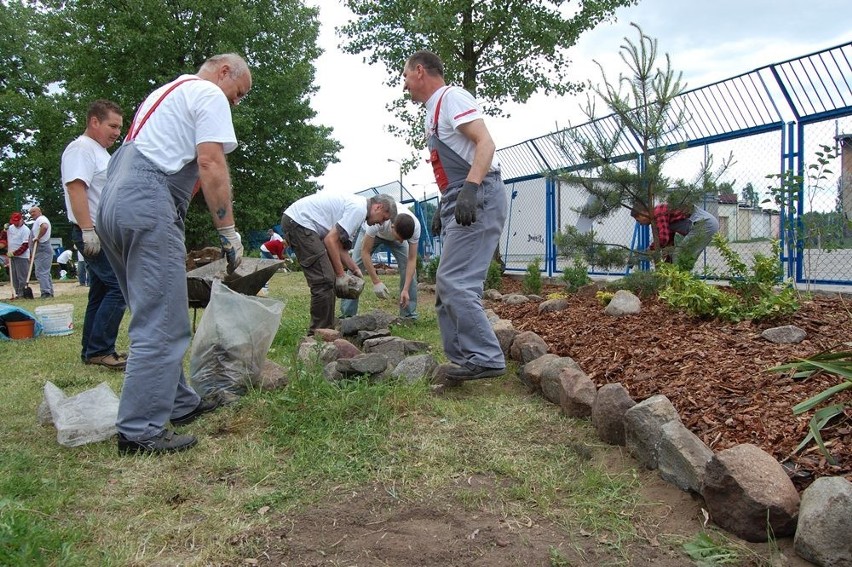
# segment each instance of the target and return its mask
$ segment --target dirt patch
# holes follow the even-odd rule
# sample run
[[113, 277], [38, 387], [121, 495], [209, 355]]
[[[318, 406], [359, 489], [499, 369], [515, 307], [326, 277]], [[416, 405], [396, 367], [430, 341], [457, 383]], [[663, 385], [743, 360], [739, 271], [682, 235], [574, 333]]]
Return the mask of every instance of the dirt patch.
[[[653, 472], [641, 473], [643, 501], [634, 519], [638, 537], [628, 542], [615, 541], [612, 535], [567, 529], [543, 517], [515, 517], [483, 508], [471, 510], [459, 504], [465, 490], [480, 490], [497, 481], [488, 477], [473, 477], [461, 480], [442, 494], [433, 495], [426, 503], [391, 496], [385, 488], [376, 486], [337, 495], [305, 511], [276, 518], [278, 528], [245, 535], [242, 542], [263, 550], [250, 562], [263, 566], [281, 565], [307, 567], [348, 565], [369, 566], [469, 566], [514, 567], [521, 565], [652, 565], [662, 567], [681, 567], [692, 563], [682, 550], [682, 544], [702, 529], [703, 518], [701, 500], [664, 483]], [[750, 544], [730, 537], [740, 548], [741, 566], [759, 565], [774, 553], [767, 544]], [[811, 564], [793, 555], [791, 538], [776, 542], [789, 567], [803, 567]], [[612, 449], [610, 467], [635, 466], [628, 457], [619, 457], [618, 450]]]
[[[800, 491], [820, 476], [844, 476], [852, 482], [852, 390], [833, 397], [831, 403], [846, 403], [848, 412], [823, 430], [823, 438], [838, 464], [832, 467], [813, 444], [800, 453], [792, 454], [796, 446], [805, 438], [812, 413], [794, 416], [791, 407], [838, 383], [838, 378], [826, 375], [796, 381], [789, 376], [766, 371], [770, 367], [829, 350], [850, 349], [848, 342], [852, 336], [852, 300], [838, 295], [819, 295], [804, 303], [797, 313], [782, 320], [757, 324], [747, 321], [735, 324], [700, 320], [673, 310], [655, 298], [644, 298], [641, 315], [616, 318], [606, 315], [600, 302], [592, 295], [570, 295], [569, 306], [561, 312], [539, 314], [535, 303], [517, 305], [493, 304], [496, 314], [512, 321], [518, 331], [534, 331], [546, 341], [552, 353], [573, 358], [599, 387], [607, 383], [622, 383], [637, 402], [659, 393], [667, 396], [679, 412], [684, 423], [716, 452], [743, 443], [754, 443], [783, 463]], [[807, 339], [796, 345], [776, 345], [760, 337], [764, 329], [789, 323], [807, 331]], [[521, 288], [518, 280], [504, 277], [503, 294]], [[561, 290], [554, 285], [544, 290], [543, 294]]]

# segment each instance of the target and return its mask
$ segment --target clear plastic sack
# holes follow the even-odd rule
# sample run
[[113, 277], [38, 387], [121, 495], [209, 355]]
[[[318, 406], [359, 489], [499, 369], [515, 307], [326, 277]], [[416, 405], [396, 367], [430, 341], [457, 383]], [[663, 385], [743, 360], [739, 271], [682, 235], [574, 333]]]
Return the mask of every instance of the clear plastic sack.
[[190, 384], [202, 397], [216, 399], [221, 403], [230, 403], [245, 393], [250, 386], [260, 387], [262, 372], [267, 353], [277, 332], [285, 304], [278, 300], [243, 295], [230, 289], [218, 280], [214, 279], [209, 303], [204, 312], [192, 343], [190, 358]]
[[108, 439], [116, 434], [116, 423], [119, 399], [106, 382], [73, 396], [68, 396], [49, 380], [44, 387], [45, 404], [49, 410], [50, 418], [57, 430], [57, 440], [62, 446], [73, 447]]

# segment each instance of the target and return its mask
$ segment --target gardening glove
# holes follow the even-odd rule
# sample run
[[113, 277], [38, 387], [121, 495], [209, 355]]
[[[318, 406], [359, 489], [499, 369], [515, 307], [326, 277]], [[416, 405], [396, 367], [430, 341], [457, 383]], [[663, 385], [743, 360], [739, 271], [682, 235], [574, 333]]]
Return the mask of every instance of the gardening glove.
[[439, 236], [441, 231], [442, 225], [441, 216], [441, 202], [439, 198], [437, 207], [435, 212], [432, 218], [431, 225], [432, 236]]
[[227, 273], [232, 274], [240, 264], [243, 256], [243, 248], [240, 235], [235, 230], [234, 224], [224, 227], [217, 228], [220, 238], [220, 242], [224, 255], [227, 260]]
[[386, 285], [382, 282], [373, 285], [373, 289], [376, 296], [380, 299], [390, 299], [390, 293]]
[[93, 227], [88, 229], [82, 229], [83, 247], [83, 253], [87, 256], [94, 256], [98, 255], [101, 249], [101, 244], [98, 236]]
[[468, 226], [476, 221], [477, 192], [480, 185], [466, 181], [459, 192], [456, 203], [455, 212], [455, 219], [457, 223], [463, 226]]

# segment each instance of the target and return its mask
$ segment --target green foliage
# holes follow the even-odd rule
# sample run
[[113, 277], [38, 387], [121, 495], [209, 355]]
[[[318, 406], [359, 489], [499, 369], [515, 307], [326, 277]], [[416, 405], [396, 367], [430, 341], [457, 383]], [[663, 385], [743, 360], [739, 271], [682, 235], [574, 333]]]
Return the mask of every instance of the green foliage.
[[[793, 379], [805, 379], [817, 373], [826, 373], [835, 375], [841, 378], [841, 382], [798, 404], [792, 408], [795, 416], [812, 410], [838, 393], [852, 388], [852, 351], [822, 353], [803, 360], [774, 367], [771, 371], [782, 372], [793, 371]], [[820, 409], [815, 412], [809, 423], [809, 433], [797, 447], [794, 452], [798, 452], [808, 445], [811, 440], [815, 441], [828, 462], [832, 465], [836, 465], [836, 461], [826, 448], [822, 438], [821, 432], [833, 418], [845, 415], [846, 406], [842, 404], [834, 404]]]
[[[562, 94], [579, 91], [580, 85], [569, 80], [572, 68], [566, 52], [582, 34], [614, 16], [616, 8], [635, 4], [637, 0], [605, 0], [580, 4], [576, 13], [568, 17], [558, 3], [540, 0], [493, 3], [470, 0], [446, 0], [412, 3], [406, 0], [344, 0], [344, 4], [357, 17], [337, 30], [344, 38], [342, 49], [349, 54], [363, 54], [368, 64], [382, 64], [387, 72], [386, 84], [395, 88], [401, 85], [401, 72], [407, 58], [418, 49], [429, 49], [441, 57], [445, 66], [444, 76], [449, 84], [460, 84], [482, 101], [486, 114], [502, 115], [501, 107], [510, 100], [524, 104], [535, 92]], [[410, 112], [403, 96], [387, 106], [405, 126], [390, 126], [391, 131], [406, 138], [413, 147], [423, 147], [422, 121]]]
[[425, 266], [423, 273], [424, 277], [424, 281], [427, 283], [434, 284], [436, 283], [436, 276], [438, 269], [440, 261], [440, 256], [434, 256]]
[[489, 266], [484, 285], [485, 289], [491, 289], [500, 290], [502, 287], [502, 267], [498, 262], [492, 261]]
[[646, 298], [657, 296], [664, 283], [659, 274], [655, 271], [634, 271], [624, 277], [609, 283], [605, 286], [607, 290], [617, 290], [622, 289], [630, 291], [637, 296]]
[[[667, 54], [664, 64], [659, 64], [657, 41], [644, 34], [639, 26], [633, 24], [639, 36], [636, 42], [626, 38], [619, 54], [629, 69], [616, 80], [610, 80], [603, 67], [598, 63], [604, 85], [592, 88], [621, 127], [614, 131], [597, 120], [596, 107], [590, 101], [584, 110], [590, 122], [583, 129], [568, 129], [556, 134], [566, 155], [577, 155], [577, 147], [581, 148], [582, 162], [574, 164], [583, 168], [580, 172], [561, 175], [560, 180], [572, 185], [579, 185], [592, 197], [585, 206], [576, 209], [579, 214], [594, 220], [605, 218], [623, 208], [652, 212], [656, 204], [665, 202], [673, 209], [688, 211], [706, 195], [717, 191], [717, 182], [734, 160], [730, 155], [715, 171], [712, 156], [708, 156], [693, 180], [671, 179], [663, 174], [664, 165], [672, 155], [665, 150], [671, 143], [672, 135], [681, 131], [689, 120], [683, 109], [673, 103], [684, 90], [681, 75], [673, 70]], [[557, 234], [556, 241], [560, 254], [570, 258], [580, 255], [590, 264], [607, 268], [626, 264], [624, 255], [606, 255], [611, 250], [627, 250], [623, 245], [601, 242], [593, 231], [583, 234], [568, 226], [565, 232]], [[624, 138], [630, 138], [642, 149], [637, 155], [624, 155]], [[646, 252], [655, 263], [659, 263], [666, 251], [657, 249]], [[659, 242], [659, 232], [655, 219], [650, 219], [654, 242]], [[640, 158], [645, 167], [637, 170], [634, 163]]]
[[743, 305], [743, 317], [755, 320], [771, 319], [791, 314], [798, 310], [800, 306], [793, 285], [786, 284], [778, 287], [783, 275], [783, 268], [780, 261], [780, 243], [776, 240], [772, 241], [772, 250], [769, 256], [759, 253], [754, 253], [752, 265], [750, 270], [735, 251], [730, 246], [726, 238], [717, 232], [712, 241], [725, 261], [728, 270], [725, 276], [729, 281], [730, 285], [737, 293]]
[[669, 264], [662, 264], [657, 271], [664, 284], [659, 293], [660, 298], [676, 308], [684, 310], [697, 317], [722, 319], [732, 321], [748, 319], [757, 321], [777, 318], [794, 313], [799, 307], [795, 290], [789, 285], [777, 286], [782, 274], [777, 241], [773, 243], [773, 254], [769, 256], [755, 253], [751, 270], [747, 267], [738, 254], [731, 249], [725, 238], [718, 234], [712, 239], [728, 266], [727, 278], [736, 293], [730, 293], [700, 280], [689, 272]]
[[683, 545], [684, 550], [690, 558], [702, 566], [727, 565], [740, 565], [742, 562], [742, 558], [737, 550], [724, 542], [718, 542], [706, 532], [699, 532], [694, 538]]
[[561, 278], [565, 284], [568, 291], [572, 293], [577, 291], [578, 289], [592, 281], [588, 274], [588, 266], [579, 259], [575, 258], [573, 265], [564, 269]]
[[541, 272], [541, 258], [536, 257], [533, 261], [528, 264], [526, 272], [522, 282], [522, 287], [525, 293], [539, 295], [541, 292], [542, 287]]
[[696, 317], [709, 318], [717, 317], [730, 320], [739, 320], [736, 297], [723, 291], [719, 288], [701, 281], [689, 272], [681, 270], [670, 264], [663, 264], [658, 268], [657, 272], [664, 285], [659, 292], [659, 297], [673, 307], [686, 312]]
[[593, 229], [583, 234], [573, 226], [566, 226], [564, 232], [557, 231], [554, 236], [554, 241], [558, 253], [564, 257], [574, 259], [575, 264], [582, 264], [587, 269], [589, 265], [607, 269], [617, 266], [624, 266], [627, 262], [629, 250], [622, 246], [613, 246], [597, 241], [597, 234]]
[[[331, 128], [315, 124], [310, 95], [316, 92], [313, 61], [319, 57], [317, 7], [306, 7], [300, 0], [257, 0], [242, 2], [235, 0], [180, 0], [164, 3], [159, 0], [140, 0], [131, 4], [95, 0], [87, 3], [76, 0], [26, 8], [28, 25], [21, 25], [17, 43], [8, 46], [0, 40], [0, 60], [15, 59], [21, 74], [21, 104], [12, 105], [10, 121], [17, 132], [28, 131], [12, 158], [0, 161], [0, 189], [13, 189], [40, 202], [48, 218], [64, 218], [64, 200], [58, 188], [59, 158], [66, 144], [85, 130], [85, 110], [92, 99], [111, 98], [125, 110], [124, 125], [128, 125], [136, 108], [153, 89], [182, 73], [194, 73], [207, 57], [220, 52], [237, 52], [245, 56], [253, 73], [253, 89], [240, 105], [231, 110], [240, 146], [228, 156], [234, 194], [234, 211], [238, 228], [264, 227], [276, 223], [283, 208], [301, 196], [315, 192], [318, 186], [309, 178], [319, 176], [335, 157], [340, 145], [331, 138]], [[187, 219], [187, 243], [190, 249], [217, 242], [203, 198], [195, 198]], [[15, 57], [21, 47], [28, 56], [27, 42], [32, 42], [34, 57]], [[33, 90], [31, 83], [54, 86], [48, 91]]]

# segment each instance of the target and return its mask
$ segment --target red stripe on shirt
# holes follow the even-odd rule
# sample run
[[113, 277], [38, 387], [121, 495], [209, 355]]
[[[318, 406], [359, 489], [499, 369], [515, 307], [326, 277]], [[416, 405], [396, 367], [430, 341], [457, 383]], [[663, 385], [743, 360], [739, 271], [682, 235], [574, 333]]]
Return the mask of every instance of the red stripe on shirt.
[[470, 114], [476, 112], [475, 108], [464, 112], [455, 116], [454, 116], [453, 120], [457, 120], [460, 118]]

